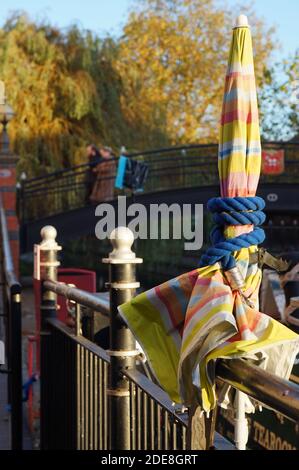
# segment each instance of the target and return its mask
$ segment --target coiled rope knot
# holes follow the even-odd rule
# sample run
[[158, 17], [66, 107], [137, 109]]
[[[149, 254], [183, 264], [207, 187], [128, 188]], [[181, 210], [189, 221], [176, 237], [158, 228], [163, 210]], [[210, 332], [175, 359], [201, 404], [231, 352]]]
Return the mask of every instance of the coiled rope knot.
[[[230, 270], [237, 265], [232, 253], [241, 249], [260, 244], [264, 241], [265, 237], [264, 229], [257, 227], [264, 223], [266, 217], [263, 211], [265, 204], [264, 200], [260, 197], [256, 197], [211, 198], [208, 203], [208, 208], [213, 214], [213, 219], [216, 225], [212, 230], [210, 235], [213, 246], [208, 249], [202, 256], [200, 262], [200, 267], [214, 264], [217, 262], [221, 262], [224, 271]], [[224, 228], [227, 226], [235, 226], [238, 225], [253, 225], [254, 229], [250, 233], [242, 234], [236, 237], [228, 238], [224, 237]]]

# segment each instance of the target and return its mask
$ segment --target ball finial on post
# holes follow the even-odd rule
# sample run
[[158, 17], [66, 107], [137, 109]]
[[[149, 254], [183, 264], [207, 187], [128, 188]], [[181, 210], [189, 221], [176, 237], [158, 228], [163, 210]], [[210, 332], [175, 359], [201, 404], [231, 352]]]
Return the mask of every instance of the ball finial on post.
[[109, 238], [112, 245], [113, 249], [108, 258], [103, 259], [103, 262], [109, 265], [109, 282], [106, 284], [110, 291], [110, 337], [108, 353], [111, 359], [109, 371], [109, 387], [106, 392], [109, 398], [109, 413], [110, 439], [109, 448], [113, 450], [130, 450], [131, 446], [131, 439], [130, 426], [128, 426], [128, 417], [130, 416], [131, 390], [129, 383], [124, 376], [124, 371], [135, 368], [136, 357], [141, 353], [136, 348], [136, 341], [131, 332], [128, 326], [120, 316], [118, 308], [121, 305], [131, 300], [135, 294], [136, 290], [140, 285], [136, 278], [136, 264], [142, 263], [142, 259], [136, 257], [135, 253], [131, 250], [134, 240], [134, 234], [129, 228], [121, 226], [114, 229], [111, 233]]
[[132, 231], [129, 228], [120, 226], [122, 227], [118, 227], [112, 231], [109, 238], [111, 243], [113, 247], [113, 251], [109, 255], [110, 258], [117, 258], [121, 259], [126, 260], [134, 259], [136, 257], [135, 253], [131, 250], [134, 240], [134, 236]]
[[129, 228], [124, 226], [121, 226], [114, 229], [110, 234], [109, 239], [113, 247], [113, 251], [109, 253], [109, 257], [103, 260], [104, 263], [121, 264], [127, 263], [131, 264], [137, 264], [142, 262], [142, 259], [136, 258], [136, 254], [132, 250], [131, 248], [134, 242], [134, 234]]
[[56, 241], [57, 234], [57, 230], [52, 226], [48, 225], [43, 227], [40, 232], [42, 240], [40, 244], [41, 249], [45, 249], [48, 250], [52, 249], [56, 250], [60, 248]]
[[34, 279], [39, 280], [56, 280], [57, 276], [57, 268], [60, 264], [57, 258], [57, 252], [61, 250], [62, 248], [56, 241], [57, 232], [54, 226], [44, 226], [41, 230], [40, 234], [42, 239], [40, 243], [34, 245]]

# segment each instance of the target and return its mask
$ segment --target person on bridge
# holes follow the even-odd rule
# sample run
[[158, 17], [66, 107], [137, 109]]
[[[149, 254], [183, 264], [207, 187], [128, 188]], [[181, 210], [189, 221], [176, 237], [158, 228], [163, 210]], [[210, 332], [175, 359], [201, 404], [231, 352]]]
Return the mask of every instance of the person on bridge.
[[90, 197], [91, 202], [100, 202], [109, 201], [113, 199], [114, 193], [115, 163], [113, 158], [112, 149], [109, 147], [104, 146], [100, 148], [100, 154], [101, 160], [91, 169], [96, 176], [96, 177]]
[[102, 158], [100, 152], [97, 147], [93, 144], [89, 144], [86, 149], [86, 153], [87, 155], [89, 168], [88, 169], [86, 179], [86, 196], [85, 198], [87, 203], [90, 203], [90, 198], [94, 185], [96, 181], [96, 174], [93, 170], [101, 160]]

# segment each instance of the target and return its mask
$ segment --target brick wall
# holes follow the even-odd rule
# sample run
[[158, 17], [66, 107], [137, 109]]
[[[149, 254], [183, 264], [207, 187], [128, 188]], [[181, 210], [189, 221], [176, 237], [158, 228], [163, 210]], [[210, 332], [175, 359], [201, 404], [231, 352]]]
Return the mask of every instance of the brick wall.
[[16, 274], [18, 275], [19, 271], [19, 224], [16, 212], [16, 168], [17, 158], [13, 155], [4, 155], [0, 153], [0, 190], [6, 215], [8, 229], [10, 242]]

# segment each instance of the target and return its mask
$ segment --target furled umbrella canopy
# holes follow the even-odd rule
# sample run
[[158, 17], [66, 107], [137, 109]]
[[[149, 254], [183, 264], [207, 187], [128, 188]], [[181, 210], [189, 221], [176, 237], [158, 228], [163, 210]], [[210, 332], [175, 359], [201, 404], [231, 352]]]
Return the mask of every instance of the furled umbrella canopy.
[[222, 197], [209, 200], [209, 208], [213, 214], [216, 225], [211, 237], [213, 245], [202, 257], [199, 268], [180, 276], [135, 297], [132, 301], [121, 306], [119, 311], [143, 348], [153, 372], [159, 383], [174, 401], [190, 405], [196, 398], [206, 412], [216, 406], [215, 377], [215, 363], [218, 358], [246, 358], [268, 371], [285, 378], [289, 376], [299, 345], [298, 336], [286, 327], [258, 310], [258, 294], [262, 275], [256, 259], [257, 245], [264, 240], [264, 231], [258, 227], [264, 220], [264, 200], [255, 196], [260, 173], [261, 151], [251, 36], [249, 26], [241, 20], [240, 24], [234, 27], [227, 72], [221, 120], [218, 165]]

